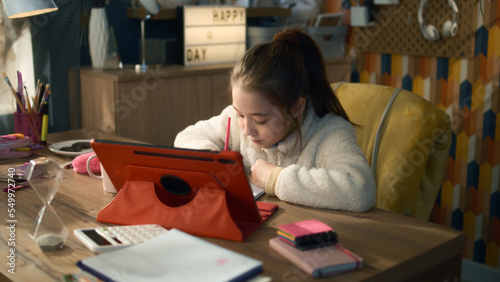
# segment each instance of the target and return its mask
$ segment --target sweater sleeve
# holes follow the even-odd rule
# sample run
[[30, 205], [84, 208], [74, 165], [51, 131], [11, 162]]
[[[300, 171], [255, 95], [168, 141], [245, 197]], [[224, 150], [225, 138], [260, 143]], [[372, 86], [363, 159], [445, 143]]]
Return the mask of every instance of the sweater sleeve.
[[359, 212], [363, 212], [374, 206], [376, 199], [376, 193], [374, 176], [361, 150], [357, 145], [355, 132], [352, 127], [343, 125], [328, 134], [314, 137], [322, 141], [311, 142], [319, 146], [315, 148], [305, 148], [301, 154], [309, 154], [312, 163], [304, 164], [299, 162], [283, 169], [279, 175], [275, 189], [276, 196], [284, 201], [315, 207]]
[[[174, 143], [174, 147], [193, 149], [222, 151], [224, 149], [226, 132], [227, 122], [228, 117], [232, 115], [233, 111], [232, 106], [228, 106], [218, 115], [206, 120], [199, 121], [193, 125], [189, 126], [177, 134]], [[234, 132], [234, 125], [237, 122], [231, 122], [231, 136], [230, 140], [233, 144], [239, 142], [233, 139], [238, 136]]]
[[273, 169], [266, 183], [265, 187], [265, 191], [267, 195], [272, 196], [276, 196], [275, 193], [275, 189], [277, 181], [281, 172], [283, 168], [281, 167], [277, 167]]

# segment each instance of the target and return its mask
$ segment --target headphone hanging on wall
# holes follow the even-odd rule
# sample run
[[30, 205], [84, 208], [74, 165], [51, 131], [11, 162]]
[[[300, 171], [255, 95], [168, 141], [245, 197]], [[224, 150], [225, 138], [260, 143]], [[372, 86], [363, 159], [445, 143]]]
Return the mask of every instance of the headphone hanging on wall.
[[[421, 0], [420, 3], [418, 13], [418, 21], [420, 25], [424, 38], [429, 41], [436, 41], [440, 39], [440, 34], [438, 30], [435, 26], [430, 24], [426, 24], [423, 16], [424, 8], [428, 6], [430, 0]], [[457, 5], [454, 0], [447, 0], [448, 4], [451, 8], [453, 13], [453, 20], [448, 20], [443, 24], [442, 29], [442, 33], [445, 38], [450, 38], [455, 36], [458, 32], [457, 16], [459, 12]]]

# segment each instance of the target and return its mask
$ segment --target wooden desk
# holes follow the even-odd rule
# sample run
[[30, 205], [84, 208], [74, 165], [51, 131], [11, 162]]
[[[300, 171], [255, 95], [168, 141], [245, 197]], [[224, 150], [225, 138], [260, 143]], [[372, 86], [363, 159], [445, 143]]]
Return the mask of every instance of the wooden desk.
[[[264, 270], [262, 275], [272, 277], [274, 281], [294, 281], [313, 280], [267, 246], [268, 240], [276, 235], [278, 225], [296, 221], [316, 218], [333, 227], [338, 233], [340, 242], [347, 248], [363, 257], [365, 261], [362, 269], [328, 278], [332, 281], [358, 281], [362, 280], [383, 281], [460, 281], [462, 253], [465, 246], [465, 234], [454, 229], [380, 210], [375, 208], [365, 213], [354, 213], [311, 208], [285, 203], [275, 198], [264, 196], [262, 201], [280, 204], [279, 210], [245, 241], [241, 243], [209, 238], [204, 238], [211, 242], [262, 261]], [[55, 252], [42, 252], [28, 234], [28, 230], [41, 207], [41, 202], [31, 188], [15, 191], [15, 217], [16, 221], [15, 237], [15, 274], [10, 274], [5, 261], [9, 252], [8, 241], [10, 234], [7, 228], [7, 193], [2, 193], [1, 198], [2, 219], [0, 252], [3, 259], [0, 280], [10, 279], [14, 281], [58, 281], [62, 274], [79, 271], [75, 265], [78, 260], [94, 255], [73, 234], [73, 229], [77, 228], [104, 225], [96, 222], [97, 213], [113, 198], [113, 194], [104, 192], [100, 182], [85, 175], [76, 174], [72, 169], [66, 169], [60, 188], [51, 204], [69, 230], [70, 235], [62, 249]], [[49, 134], [49, 143], [66, 140], [95, 137], [100, 138], [111, 138], [111, 136], [97, 132], [73, 131], [68, 133]], [[0, 165], [1, 176], [6, 176], [8, 168], [23, 164], [25, 160], [1, 160]], [[66, 157], [55, 156], [45, 148], [38, 155], [54, 156], [61, 164], [70, 160]]]

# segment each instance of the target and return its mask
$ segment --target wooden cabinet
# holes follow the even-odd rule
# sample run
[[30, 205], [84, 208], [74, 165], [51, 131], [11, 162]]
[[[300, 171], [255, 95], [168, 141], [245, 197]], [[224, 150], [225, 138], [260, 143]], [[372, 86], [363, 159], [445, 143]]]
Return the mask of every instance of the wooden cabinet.
[[[158, 145], [171, 146], [178, 132], [199, 120], [209, 118], [220, 113], [223, 108], [229, 105], [228, 91], [228, 81], [231, 64], [189, 67], [178, 65], [168, 66], [160, 68], [150, 68], [146, 73], [136, 73], [134, 69], [103, 71], [102, 69], [84, 68], [80, 69], [81, 105], [81, 120], [82, 128], [88, 130], [98, 129], [108, 133], [118, 134], [125, 137]], [[331, 82], [349, 80], [350, 64], [343, 58], [327, 60], [327, 70]]]

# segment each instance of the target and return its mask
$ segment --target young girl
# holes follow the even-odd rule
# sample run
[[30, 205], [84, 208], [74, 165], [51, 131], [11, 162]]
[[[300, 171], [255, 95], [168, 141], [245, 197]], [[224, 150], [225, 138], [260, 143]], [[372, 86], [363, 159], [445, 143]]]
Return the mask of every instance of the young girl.
[[364, 155], [357, 145], [355, 131], [327, 79], [325, 65], [321, 51], [311, 37], [296, 27], [276, 34], [271, 42], [257, 45], [248, 50], [232, 71], [230, 79], [230, 91], [232, 98], [232, 105], [224, 109], [221, 114], [188, 127], [177, 135], [174, 146], [193, 149], [224, 150], [227, 120], [231, 117], [229, 150], [237, 151], [242, 154], [245, 166], [251, 182], [260, 187], [265, 187], [266, 194], [291, 203], [315, 207], [360, 212], [366, 211], [375, 205], [375, 183], [373, 175]]

